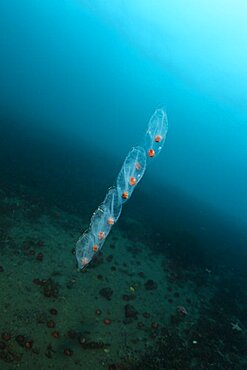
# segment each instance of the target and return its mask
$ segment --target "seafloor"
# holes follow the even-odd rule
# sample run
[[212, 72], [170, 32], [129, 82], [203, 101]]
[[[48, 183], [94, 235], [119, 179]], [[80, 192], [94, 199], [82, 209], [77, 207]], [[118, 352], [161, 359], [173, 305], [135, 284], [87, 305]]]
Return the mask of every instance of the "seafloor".
[[207, 265], [200, 254], [195, 256], [191, 246], [194, 238], [187, 232], [178, 230], [164, 239], [161, 234], [126, 216], [120, 224], [113, 229], [104, 247], [103, 252], [85, 272], [78, 272], [75, 264], [74, 246], [79, 234], [86, 226], [79, 217], [46, 202], [44, 198], [31, 196], [29, 189], [22, 186], [18, 192], [4, 188], [0, 189], [0, 246], [1, 250], [0, 271], [0, 310], [1, 314], [0, 329], [0, 369], [77, 369], [90, 370], [136, 369], [198, 370], [221, 369], [238, 370], [247, 368], [247, 342], [246, 338], [247, 316], [246, 275], [220, 260], [219, 255]]

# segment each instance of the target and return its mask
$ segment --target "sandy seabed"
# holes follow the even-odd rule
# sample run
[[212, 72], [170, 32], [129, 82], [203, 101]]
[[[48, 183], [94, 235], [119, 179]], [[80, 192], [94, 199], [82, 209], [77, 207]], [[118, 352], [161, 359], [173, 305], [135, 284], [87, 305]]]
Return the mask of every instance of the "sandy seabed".
[[[0, 331], [0, 369], [82, 369], [86, 370], [121, 369], [167, 369], [172, 370], [209, 369], [207, 363], [212, 362], [211, 369], [244, 369], [240, 363], [238, 368], [220, 367], [221, 359], [227, 362], [225, 353], [215, 354], [219, 349], [220, 344], [214, 343], [209, 344], [208, 356], [204, 358], [200, 350], [203, 333], [198, 333], [198, 324], [202, 317], [202, 308], [207, 307], [214, 296], [216, 288], [212, 282], [212, 272], [205, 266], [205, 270], [190, 272], [190, 278], [176, 269], [176, 265], [166, 254], [166, 250], [173, 247], [168, 243], [164, 244], [164, 254], [154, 253], [151, 243], [162, 243], [134, 219], [126, 219], [124, 229], [119, 226], [114, 227], [103, 248], [102, 254], [83, 273], [77, 270], [74, 248], [81, 231], [87, 227], [79, 217], [68, 213], [56, 207], [47, 207], [39, 200], [29, 199], [24, 196], [10, 195], [2, 190], [0, 200], [1, 219], [0, 224], [0, 310], [1, 314]], [[239, 326], [240, 330], [233, 330], [230, 319], [226, 324], [229, 328], [229, 335], [242, 337], [245, 331]], [[129, 237], [131, 229], [135, 236], [134, 240]], [[204, 282], [198, 284], [198, 273]], [[167, 362], [162, 360], [162, 356], [167, 358]]]

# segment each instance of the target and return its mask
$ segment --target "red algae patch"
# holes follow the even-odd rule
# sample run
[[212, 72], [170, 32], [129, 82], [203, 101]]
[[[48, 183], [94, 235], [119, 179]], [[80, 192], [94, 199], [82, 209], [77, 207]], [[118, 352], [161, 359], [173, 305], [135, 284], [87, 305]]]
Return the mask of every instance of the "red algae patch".
[[36, 257], [36, 260], [40, 261], [41, 262], [42, 262], [44, 257], [42, 253], [38, 253]]
[[55, 338], [56, 338], [56, 339], [60, 337], [60, 335], [58, 331], [54, 331], [50, 334]]
[[64, 355], [69, 356], [69, 357], [73, 355], [73, 351], [71, 349], [67, 348], [65, 349], [64, 350]]
[[47, 327], [50, 328], [54, 328], [56, 325], [54, 321], [52, 320], [51, 320], [47, 322]]
[[104, 319], [104, 321], [103, 321], [105, 325], [109, 325], [113, 322], [109, 319]]

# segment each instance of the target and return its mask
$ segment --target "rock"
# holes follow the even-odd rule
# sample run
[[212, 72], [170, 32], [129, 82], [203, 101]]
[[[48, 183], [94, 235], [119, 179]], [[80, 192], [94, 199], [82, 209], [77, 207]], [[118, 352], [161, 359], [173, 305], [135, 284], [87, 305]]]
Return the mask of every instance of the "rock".
[[73, 351], [69, 348], [65, 348], [64, 350], [64, 354], [67, 356], [69, 356], [69, 357], [73, 355]]
[[135, 307], [129, 304], [126, 304], [125, 307], [125, 317], [128, 319], [137, 319], [138, 311], [134, 308]]
[[106, 257], [107, 262], [112, 262], [113, 258], [113, 255], [110, 255]]
[[49, 298], [50, 297], [55, 298], [59, 297], [58, 296], [59, 291], [58, 284], [55, 282], [50, 278], [47, 280], [46, 280], [44, 284], [41, 285], [45, 288], [43, 288], [43, 292], [44, 296]]
[[144, 285], [145, 285], [146, 290], [152, 290], [157, 289], [157, 283], [150, 279], [151, 280], [147, 280]]
[[108, 300], [112, 300], [111, 299], [113, 292], [113, 290], [109, 287], [105, 287], [107, 288], [102, 288], [99, 292], [100, 295]]
[[15, 339], [16, 339], [17, 343], [21, 346], [24, 346], [25, 344], [25, 337], [22, 335], [17, 335]]

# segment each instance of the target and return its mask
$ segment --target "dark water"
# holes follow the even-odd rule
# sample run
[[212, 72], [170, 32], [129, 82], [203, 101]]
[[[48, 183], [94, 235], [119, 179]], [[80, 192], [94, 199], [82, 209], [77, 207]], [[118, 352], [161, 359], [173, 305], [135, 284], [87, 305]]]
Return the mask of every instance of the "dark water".
[[[86, 1], [35, 3], [28, 1], [21, 5], [14, 0], [11, 5], [5, 1], [0, 4], [2, 58], [1, 63], [0, 120], [0, 306], [1, 310], [0, 369], [82, 368], [87, 370], [104, 369], [165, 369], [169, 370], [210, 369], [242, 370], [247, 368], [246, 310], [247, 306], [246, 283], [247, 243], [246, 162], [246, 119], [244, 85], [235, 71], [235, 57], [241, 54], [237, 44], [234, 58], [223, 68], [229, 77], [223, 88], [223, 72], [216, 68], [229, 49], [223, 47], [213, 54], [216, 41], [212, 41], [210, 66], [198, 63], [207, 53], [204, 47], [197, 49], [199, 35], [194, 34], [194, 46], [184, 56], [184, 64], [179, 62], [178, 44], [185, 51], [188, 39], [181, 40], [174, 29], [178, 19], [170, 20], [162, 32], [156, 28], [160, 21], [144, 23], [146, 4], [138, 16], [132, 7], [124, 4], [102, 6], [100, 1], [93, 6]], [[142, 182], [126, 205], [102, 252], [84, 272], [76, 271], [75, 242], [88, 225], [93, 212], [104, 198], [108, 188], [114, 183], [123, 161], [130, 148], [142, 140], [150, 115], [159, 104], [166, 105], [169, 121], [169, 131], [165, 147], [156, 162], [149, 166]], [[216, 6], [214, 14], [220, 25], [227, 21], [230, 7], [225, 10], [225, 19]], [[200, 27], [192, 22], [204, 41], [205, 29], [211, 34], [211, 27], [206, 23]], [[229, 39], [220, 32], [218, 41], [228, 41], [230, 51], [236, 34]], [[189, 19], [196, 21], [197, 5]], [[234, 14], [230, 27], [234, 27], [238, 13]], [[166, 36], [168, 31], [173, 35], [173, 44]], [[189, 66], [190, 60], [195, 62], [193, 72]], [[239, 90], [232, 89], [239, 81]], [[242, 48], [243, 61], [247, 56]], [[161, 5], [155, 2], [154, 10]]]

